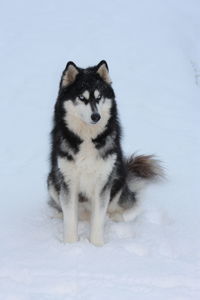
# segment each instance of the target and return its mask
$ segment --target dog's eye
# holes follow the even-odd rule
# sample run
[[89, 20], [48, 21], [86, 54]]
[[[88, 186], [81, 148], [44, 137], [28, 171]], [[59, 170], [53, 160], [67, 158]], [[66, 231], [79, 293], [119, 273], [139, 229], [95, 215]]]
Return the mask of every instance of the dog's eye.
[[97, 100], [99, 100], [103, 97], [99, 94], [96, 99]]
[[78, 95], [80, 96], [78, 98], [82, 101], [86, 100], [84, 99], [86, 98], [82, 95]]

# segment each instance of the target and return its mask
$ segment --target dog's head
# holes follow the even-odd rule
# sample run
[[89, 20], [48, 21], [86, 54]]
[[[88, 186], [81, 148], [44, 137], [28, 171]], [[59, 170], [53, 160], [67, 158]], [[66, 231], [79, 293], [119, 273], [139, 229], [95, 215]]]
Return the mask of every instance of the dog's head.
[[84, 69], [78, 67], [72, 62], [68, 62], [67, 66], [63, 72], [60, 83], [60, 87], [58, 100], [64, 110], [66, 122], [70, 125], [69, 122], [73, 122], [80, 121], [89, 126], [94, 126], [101, 123], [105, 125], [108, 121], [110, 117], [111, 113], [111, 108], [113, 105], [114, 97], [114, 92], [111, 86], [111, 82], [107, 63], [105, 61], [101, 61], [98, 65]]

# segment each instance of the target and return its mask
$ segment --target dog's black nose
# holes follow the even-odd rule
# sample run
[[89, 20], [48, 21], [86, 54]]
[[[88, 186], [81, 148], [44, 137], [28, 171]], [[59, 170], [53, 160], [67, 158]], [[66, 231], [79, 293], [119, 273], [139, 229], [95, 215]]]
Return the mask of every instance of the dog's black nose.
[[92, 113], [91, 118], [93, 122], [97, 123], [100, 119], [101, 118], [99, 113]]

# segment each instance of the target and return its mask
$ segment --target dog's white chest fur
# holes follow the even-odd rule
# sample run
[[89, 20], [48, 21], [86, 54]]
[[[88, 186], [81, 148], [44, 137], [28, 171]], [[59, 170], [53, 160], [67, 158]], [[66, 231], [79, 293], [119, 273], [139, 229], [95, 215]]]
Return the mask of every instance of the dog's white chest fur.
[[65, 178], [66, 182], [72, 182], [76, 184], [76, 188], [78, 193], [83, 193], [90, 198], [93, 196], [97, 188], [101, 190], [107, 181], [110, 174], [113, 168], [116, 158], [115, 154], [109, 156], [108, 158], [104, 159], [100, 156], [98, 151], [93, 143], [90, 139], [86, 139], [81, 143], [79, 152], [74, 156], [74, 160], [70, 161], [64, 158], [58, 158], [58, 165]]

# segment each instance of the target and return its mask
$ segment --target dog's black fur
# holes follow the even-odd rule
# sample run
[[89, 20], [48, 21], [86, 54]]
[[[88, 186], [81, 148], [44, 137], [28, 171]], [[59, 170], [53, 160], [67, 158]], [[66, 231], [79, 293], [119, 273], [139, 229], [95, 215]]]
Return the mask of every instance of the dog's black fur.
[[[51, 169], [48, 178], [48, 186], [53, 185], [58, 197], [62, 188], [69, 192], [70, 186], [66, 181], [58, 166], [58, 158], [61, 157], [72, 162], [76, 160], [76, 156], [79, 152], [83, 139], [70, 129], [64, 120], [66, 112], [63, 105], [67, 101], [73, 101], [76, 106], [76, 98], [87, 89], [92, 95], [96, 89], [101, 93], [102, 97], [111, 99], [110, 117], [105, 127], [100, 134], [90, 139], [94, 146], [98, 151], [98, 155], [105, 161], [112, 155], [116, 155], [116, 161], [112, 170], [106, 181], [105, 185], [102, 188], [102, 193], [106, 190], [110, 190], [110, 203], [117, 193], [121, 191], [118, 204], [122, 209], [128, 209], [132, 207], [136, 201], [138, 190], [135, 186], [141, 181], [149, 181], [161, 175], [161, 169], [157, 161], [151, 156], [144, 156], [132, 157], [128, 160], [125, 159], [121, 147], [121, 126], [118, 118], [117, 105], [115, 99], [115, 94], [111, 85], [111, 82], [107, 80], [97, 72], [102, 65], [105, 65], [108, 73], [108, 67], [106, 61], [101, 61], [97, 66], [91, 67], [85, 69], [79, 68], [72, 62], [68, 63], [62, 75], [57, 100], [55, 105], [53, 129], [51, 133]], [[75, 78], [68, 85], [63, 85], [67, 70], [71, 66], [77, 71]], [[85, 100], [85, 105], [91, 105], [91, 101], [95, 106], [98, 101], [94, 96], [90, 100]], [[80, 202], [90, 200], [80, 190], [79, 197]], [[63, 149], [62, 145], [63, 141], [68, 146]], [[58, 207], [58, 201], [54, 201], [54, 206]], [[136, 185], [132, 184], [135, 179]]]
[[[125, 161], [123, 157], [121, 146], [121, 128], [118, 117], [117, 106], [115, 99], [115, 94], [111, 85], [104, 81], [97, 72], [97, 70], [101, 64], [106, 63], [104, 60], [99, 65], [85, 69], [78, 68], [79, 72], [74, 82], [70, 85], [63, 88], [61, 82], [60, 85], [59, 91], [55, 107], [53, 129], [51, 135], [52, 144], [51, 153], [51, 170], [47, 181], [53, 183], [58, 193], [59, 193], [62, 184], [67, 189], [68, 187], [66, 182], [64, 182], [63, 177], [58, 168], [57, 159], [59, 156], [64, 157], [69, 160], [73, 160], [76, 155], [79, 152], [80, 144], [84, 141], [67, 127], [64, 120], [65, 111], [63, 107], [64, 101], [73, 100], [84, 90], [94, 91], [96, 88], [100, 91], [102, 96], [106, 98], [112, 99], [112, 104], [109, 121], [102, 133], [92, 140], [96, 149], [101, 150], [105, 145], [107, 141], [107, 137], [113, 137], [112, 146], [104, 153], [100, 154], [104, 160], [110, 155], [115, 153], [117, 156], [115, 167], [109, 177], [103, 189], [105, 189], [108, 185], [111, 187], [110, 202], [118, 191], [122, 189], [126, 190], [126, 196], [128, 192], [127, 198], [122, 195], [123, 199], [123, 207], [126, 206], [125, 203], [128, 199], [128, 207], [135, 202], [135, 193], [129, 190], [126, 184], [127, 170]], [[61, 141], [66, 141], [70, 148], [70, 153], [73, 152], [74, 156], [61, 149]], [[62, 76], [64, 75], [66, 70], [71, 62], [67, 64]]]

